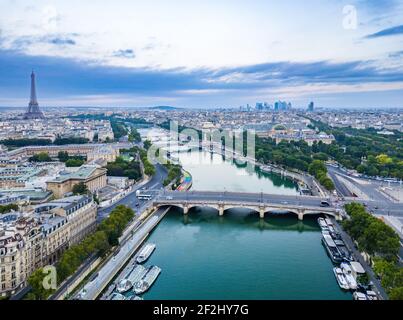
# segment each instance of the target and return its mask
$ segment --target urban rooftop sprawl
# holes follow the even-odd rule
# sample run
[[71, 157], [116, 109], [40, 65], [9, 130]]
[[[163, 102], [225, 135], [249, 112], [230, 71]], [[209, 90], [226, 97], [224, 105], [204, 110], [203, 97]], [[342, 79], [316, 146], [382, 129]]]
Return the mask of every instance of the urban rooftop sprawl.
[[[336, 211], [335, 217], [349, 219], [342, 205], [356, 200], [373, 209], [375, 216], [394, 216], [388, 222], [391, 238], [402, 232], [400, 211], [403, 200], [403, 110], [330, 110], [319, 108], [312, 101], [305, 108], [294, 108], [290, 102], [260, 103], [233, 108], [200, 110], [169, 107], [143, 108], [40, 108], [36, 93], [35, 75], [32, 71], [30, 100], [27, 109], [0, 108], [0, 296], [7, 297], [18, 295], [33, 298], [46, 298], [55, 291], [51, 289], [43, 292], [35, 288], [33, 277], [46, 266], [53, 265], [62, 270], [64, 279], [74, 275], [76, 270], [66, 269], [67, 255], [77, 254], [78, 246], [82, 246], [84, 253], [76, 262], [79, 266], [94, 255], [103, 256], [118, 245], [124, 246], [130, 231], [138, 224], [146, 223], [145, 217], [153, 217], [154, 202], [166, 188], [185, 191], [191, 187], [191, 173], [185, 172], [179, 164], [158, 164], [147, 158], [146, 151], [152, 143], [139, 135], [140, 128], [159, 127], [166, 134], [172, 123], [177, 123], [181, 129], [190, 128], [207, 132], [216, 130], [229, 132], [251, 130], [256, 134], [256, 163], [264, 169], [292, 177], [298, 182], [302, 197], [322, 197], [313, 206], [318, 210], [330, 206]], [[386, 256], [375, 247], [367, 249], [367, 255], [385, 259], [386, 263], [400, 263], [401, 255], [393, 251]], [[394, 284], [384, 289], [393, 297], [400, 297], [401, 285]], [[225, 152], [205, 142], [210, 152]], [[136, 193], [149, 187], [151, 191], [147, 196]], [[188, 137], [180, 137], [180, 145], [187, 145]], [[124, 199], [130, 208], [116, 207]], [[303, 208], [299, 208], [298, 218], [303, 217]], [[153, 282], [160, 272], [159, 268], [153, 276]], [[282, 208], [290, 205], [287, 201], [283, 201]], [[109, 219], [113, 214], [122, 220]], [[380, 292], [378, 298], [385, 298], [386, 294]], [[157, 216], [161, 218], [165, 214], [157, 211]], [[397, 284], [401, 279], [401, 271], [397, 276]], [[94, 298], [101, 293], [94, 289]], [[171, 195], [164, 200], [173, 200]]]

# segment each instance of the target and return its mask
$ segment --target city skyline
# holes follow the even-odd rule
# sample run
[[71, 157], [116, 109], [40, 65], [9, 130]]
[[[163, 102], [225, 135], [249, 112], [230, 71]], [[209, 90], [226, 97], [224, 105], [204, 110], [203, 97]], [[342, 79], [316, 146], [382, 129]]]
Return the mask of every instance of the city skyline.
[[110, 6], [104, 1], [76, 6], [58, 1], [49, 2], [28, 2], [3, 0], [0, 27], [0, 106], [22, 107], [26, 105], [29, 82], [27, 75], [32, 69], [36, 70], [38, 91], [42, 106], [124, 106], [131, 107], [165, 105], [196, 108], [236, 107], [257, 102], [284, 100], [289, 101], [295, 106], [307, 106], [313, 100], [318, 107], [333, 108], [390, 108], [402, 107], [403, 83], [402, 45], [403, 41], [403, 4], [399, 1], [309, 1], [303, 4], [287, 1], [281, 3], [258, 1], [214, 4], [208, 1], [201, 5], [191, 1], [169, 3], [159, 2], [152, 5], [136, 2], [121, 1], [119, 6]]

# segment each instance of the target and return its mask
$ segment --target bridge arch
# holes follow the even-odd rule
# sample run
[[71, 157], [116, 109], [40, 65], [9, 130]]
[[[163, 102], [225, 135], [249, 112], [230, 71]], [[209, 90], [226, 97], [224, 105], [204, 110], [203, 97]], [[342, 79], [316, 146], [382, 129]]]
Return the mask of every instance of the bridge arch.
[[236, 209], [242, 209], [252, 211], [254, 212], [259, 213], [259, 208], [255, 206], [245, 205], [246, 206], [238, 205], [223, 205], [224, 211]]
[[221, 199], [215, 201], [209, 200], [205, 201], [201, 201], [198, 199], [195, 201], [191, 201], [180, 199], [178, 200], [169, 199], [161, 201], [154, 201], [154, 207], [156, 208], [166, 206], [171, 206], [183, 209], [185, 215], [189, 210], [196, 207], [213, 209], [218, 211], [219, 215], [222, 216], [226, 210], [237, 209], [241, 209], [248, 210], [252, 212], [257, 212], [261, 218], [264, 218], [266, 214], [274, 213], [280, 213], [296, 215], [300, 221], [306, 215], [329, 215], [335, 217], [336, 219], [340, 218], [340, 213], [337, 211], [329, 208], [309, 207], [290, 205], [289, 206], [282, 204], [281, 205], [264, 203], [258, 201], [254, 202], [247, 201], [243, 202], [235, 200], [226, 202]]
[[218, 211], [219, 210], [218, 205], [210, 204], [191, 204], [187, 206], [187, 209], [190, 210], [193, 208], [208, 208], [213, 209]]
[[308, 210], [304, 212], [304, 215], [329, 215], [336, 218], [337, 216], [337, 214], [333, 212], [314, 211], [310, 211]]
[[161, 203], [157, 203], [159, 204], [154, 204], [154, 208], [158, 209], [156, 208], [171, 207], [178, 208], [183, 210], [184, 209], [182, 204], [171, 204]]

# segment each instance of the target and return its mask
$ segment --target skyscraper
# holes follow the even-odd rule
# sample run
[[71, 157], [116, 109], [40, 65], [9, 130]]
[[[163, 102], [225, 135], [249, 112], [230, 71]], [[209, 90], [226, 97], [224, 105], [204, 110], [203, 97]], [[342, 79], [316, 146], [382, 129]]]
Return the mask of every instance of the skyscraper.
[[27, 111], [24, 116], [24, 119], [43, 119], [45, 118], [42, 112], [40, 111], [39, 106], [37, 100], [36, 94], [35, 75], [33, 71], [32, 70], [31, 77], [31, 87], [30, 100]]
[[308, 106], [308, 110], [309, 112], [313, 112], [314, 110], [314, 103], [312, 102], [310, 102]]

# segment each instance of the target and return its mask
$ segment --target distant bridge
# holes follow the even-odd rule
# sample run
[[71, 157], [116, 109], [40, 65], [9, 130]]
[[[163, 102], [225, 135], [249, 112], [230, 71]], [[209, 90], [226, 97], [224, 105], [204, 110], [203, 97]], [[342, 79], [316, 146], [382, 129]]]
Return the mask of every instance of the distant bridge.
[[261, 219], [266, 213], [275, 212], [288, 212], [296, 214], [301, 221], [305, 215], [316, 214], [325, 214], [333, 216], [337, 219], [341, 219], [340, 210], [331, 205], [328, 207], [322, 207], [321, 202], [325, 198], [308, 196], [293, 196], [257, 193], [222, 192], [196, 191], [181, 192], [175, 191], [169, 192], [165, 191], [164, 193], [160, 193], [155, 199], [153, 203], [155, 208], [163, 206], [175, 206], [183, 209], [184, 214], [188, 214], [189, 210], [194, 207], [207, 207], [216, 209], [220, 216], [224, 215], [225, 210], [236, 208], [243, 208], [258, 212]]

